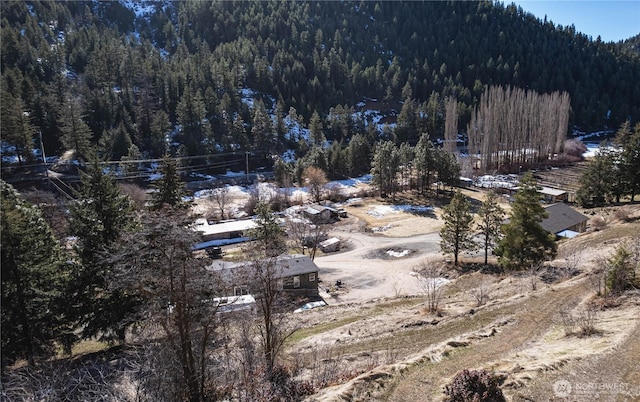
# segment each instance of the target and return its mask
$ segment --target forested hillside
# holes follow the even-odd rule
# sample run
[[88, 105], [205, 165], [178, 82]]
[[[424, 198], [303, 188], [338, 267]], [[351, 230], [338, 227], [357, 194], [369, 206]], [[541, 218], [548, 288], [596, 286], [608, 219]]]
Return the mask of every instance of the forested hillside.
[[[640, 60], [636, 37], [621, 43], [605, 43], [576, 32], [573, 26], [565, 27], [539, 20], [515, 6], [489, 2], [383, 2], [201, 1], [155, 2], [3, 1], [1, 6], [2, 130], [5, 154], [14, 152], [20, 161], [34, 158], [32, 148], [38, 148], [40, 131], [46, 155], [59, 155], [72, 148], [80, 159], [97, 151], [99, 158], [110, 160], [158, 158], [168, 150], [173, 155], [187, 156], [255, 152], [265, 156], [293, 149], [300, 157], [325, 139], [345, 148], [355, 134], [365, 135], [371, 144], [381, 139], [416, 143], [425, 131], [433, 140], [444, 136], [446, 98], [455, 98], [458, 103], [458, 126], [464, 132], [483, 91], [490, 85], [510, 86], [543, 93], [568, 92], [572, 106], [567, 130], [616, 130], [625, 120], [640, 121]], [[387, 120], [381, 121], [362, 111], [374, 101], [377, 109], [386, 111]], [[292, 127], [309, 129], [313, 138], [291, 134]]]

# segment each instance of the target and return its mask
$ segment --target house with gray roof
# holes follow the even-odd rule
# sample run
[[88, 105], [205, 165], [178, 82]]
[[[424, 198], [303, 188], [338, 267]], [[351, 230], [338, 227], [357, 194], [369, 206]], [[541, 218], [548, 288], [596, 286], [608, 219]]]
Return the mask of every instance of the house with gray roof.
[[587, 227], [588, 217], [580, 213], [564, 203], [557, 203], [545, 207], [545, 211], [548, 213], [548, 217], [541, 222], [541, 226], [547, 231], [556, 235], [563, 237], [574, 237], [579, 233], [585, 232]]
[[[274, 261], [275, 267], [275, 278], [278, 289], [288, 293], [303, 296], [318, 296], [318, 267], [309, 256], [298, 254], [288, 254], [276, 257]], [[228, 291], [229, 295], [237, 296], [254, 293], [254, 287], [255, 279], [252, 273], [255, 264], [259, 264], [266, 261], [251, 262], [253, 261], [235, 262], [215, 260], [207, 269], [218, 273], [223, 281], [228, 284]]]

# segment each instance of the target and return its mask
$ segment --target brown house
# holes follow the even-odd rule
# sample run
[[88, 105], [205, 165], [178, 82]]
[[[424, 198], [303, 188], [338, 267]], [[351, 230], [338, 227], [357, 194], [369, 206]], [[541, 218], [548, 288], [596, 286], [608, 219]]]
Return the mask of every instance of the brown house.
[[[278, 256], [275, 261], [275, 279], [277, 282], [277, 288], [288, 293], [303, 296], [318, 296], [318, 266], [313, 262], [309, 256], [295, 254]], [[223, 280], [228, 284], [228, 288], [227, 292], [229, 296], [236, 296], [254, 293], [254, 289], [252, 275], [252, 262], [231, 262], [218, 260], [213, 262], [207, 269], [218, 272]]]
[[541, 226], [547, 231], [562, 237], [573, 237], [579, 233], [586, 231], [587, 222], [589, 218], [573, 209], [565, 203], [558, 203], [547, 206], [545, 209], [549, 216], [541, 222]]

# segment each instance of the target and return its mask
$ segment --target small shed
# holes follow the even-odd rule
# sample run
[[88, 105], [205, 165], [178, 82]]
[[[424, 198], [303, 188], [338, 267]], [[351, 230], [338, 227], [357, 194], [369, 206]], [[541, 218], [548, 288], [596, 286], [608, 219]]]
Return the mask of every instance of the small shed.
[[545, 209], [549, 216], [541, 221], [541, 226], [548, 232], [558, 235], [562, 232], [574, 232], [581, 233], [585, 231], [589, 217], [580, 213], [564, 203], [556, 203], [546, 207]]
[[545, 202], [549, 203], [549, 204], [561, 202], [566, 202], [568, 197], [568, 193], [566, 191], [553, 188], [549, 187], [543, 187], [538, 191], [544, 198]]
[[318, 244], [319, 247], [321, 251], [325, 253], [338, 251], [340, 248], [341, 243], [340, 239], [336, 237], [332, 237]]

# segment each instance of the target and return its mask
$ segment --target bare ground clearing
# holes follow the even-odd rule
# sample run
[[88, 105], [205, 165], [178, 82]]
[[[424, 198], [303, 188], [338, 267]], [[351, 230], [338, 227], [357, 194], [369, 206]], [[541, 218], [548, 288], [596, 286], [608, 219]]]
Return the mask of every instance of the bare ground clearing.
[[[577, 312], [593, 297], [594, 290], [589, 281], [589, 272], [620, 243], [638, 233], [640, 223], [620, 223], [613, 208], [584, 211], [590, 215], [603, 217], [607, 224], [603, 229], [560, 242], [558, 259], [551, 264], [562, 268], [567, 262], [563, 256], [577, 252], [580, 256], [579, 275], [574, 277], [557, 276], [550, 285], [538, 280], [534, 291], [530, 276], [452, 271], [446, 276], [453, 281], [446, 285], [440, 315], [426, 314], [424, 306], [424, 297], [412, 269], [422, 261], [440, 255], [438, 231], [442, 224], [438, 204], [433, 210], [418, 212], [392, 207], [385, 200], [367, 199], [346, 207], [349, 217], [331, 228], [331, 234], [342, 238], [347, 245], [342, 252], [328, 254], [315, 258], [320, 269], [321, 287], [332, 292], [322, 293], [329, 306], [295, 315], [300, 329], [290, 340], [287, 354], [292, 361], [305, 362], [303, 375], [316, 375], [319, 366], [338, 372], [329, 386], [308, 399], [315, 401], [428, 401], [442, 399], [443, 386], [462, 368], [488, 368], [506, 375], [503, 391], [511, 401], [564, 400], [640, 401], [640, 341], [640, 295], [629, 295], [619, 306], [598, 312], [599, 335], [582, 338], [565, 335], [559, 314], [561, 310]], [[560, 399], [552, 386], [559, 380], [569, 381], [575, 388], [571, 398]], [[484, 285], [491, 298], [488, 303], [478, 308], [471, 292]], [[484, 199], [484, 191], [463, 190], [475, 206]], [[618, 385], [617, 389], [583, 390], [576, 387], [585, 385]], [[640, 206], [623, 206], [632, 218], [640, 216]], [[338, 279], [344, 284], [339, 290], [334, 285]]]
[[[387, 280], [363, 281], [369, 285], [350, 289], [330, 306], [301, 319], [308, 332], [302, 335], [293, 349], [303, 355], [307, 349], [331, 350], [331, 355], [353, 371], [365, 373], [354, 379], [322, 391], [308, 400], [338, 401], [347, 400], [418, 401], [441, 400], [443, 385], [463, 368], [491, 368], [506, 375], [505, 393], [512, 400], [550, 400], [554, 398], [553, 387], [544, 378], [566, 378], [575, 382], [582, 378], [567, 369], [598, 364], [589, 371], [585, 371], [584, 381], [595, 381], [598, 374], [613, 373], [608, 380], [624, 384], [627, 393], [591, 394], [589, 400], [634, 400], [640, 397], [640, 389], [633, 374], [638, 372], [639, 351], [633, 336], [638, 334], [640, 312], [637, 296], [633, 296], [620, 307], [599, 313], [598, 324], [603, 330], [595, 337], [579, 338], [565, 336], [559, 317], [560, 310], [574, 311], [594, 296], [594, 291], [586, 277], [599, 258], [606, 255], [626, 237], [634, 235], [640, 228], [639, 223], [621, 224], [611, 221], [607, 228], [560, 243], [560, 251], [579, 250], [582, 274], [573, 278], [560, 278], [552, 285], [538, 284], [536, 290], [532, 290], [532, 279], [526, 276], [492, 275], [475, 272], [452, 277], [453, 281], [447, 286], [441, 316], [425, 315], [419, 288], [412, 298], [394, 298], [392, 279], [405, 274], [406, 285], [416, 279], [410, 275], [409, 265], [437, 252], [437, 239], [426, 235], [388, 239], [387, 234], [371, 236], [356, 234], [354, 240], [360, 248], [375, 248], [399, 240], [409, 244], [416, 239], [423, 245], [421, 253], [394, 263], [363, 261], [356, 250], [323, 258], [342, 266], [321, 276], [327, 278], [350, 271], [355, 272], [349, 280], [358, 283], [359, 275], [387, 275]], [[479, 309], [470, 292], [481, 284], [488, 287], [491, 301]], [[625, 353], [625, 366], [611, 371], [607, 365], [615, 363], [618, 353]], [[398, 216], [396, 220], [407, 226], [411, 221], [432, 218]], [[553, 265], [562, 266], [566, 262], [560, 257]], [[378, 270], [377, 264], [387, 264], [387, 270]], [[357, 267], [364, 263], [360, 273]]]

